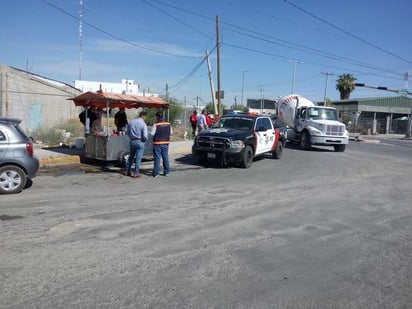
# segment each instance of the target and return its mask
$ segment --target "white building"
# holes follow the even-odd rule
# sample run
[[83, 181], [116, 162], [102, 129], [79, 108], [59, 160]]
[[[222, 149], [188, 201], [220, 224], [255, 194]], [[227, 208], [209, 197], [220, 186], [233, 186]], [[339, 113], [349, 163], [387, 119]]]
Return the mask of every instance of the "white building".
[[95, 81], [75, 80], [74, 83], [75, 88], [79, 89], [83, 92], [92, 91], [94, 92], [100, 90], [107, 93], [130, 94], [145, 96], [153, 96], [157, 97], [160, 95], [153, 93], [145, 93], [145, 91], [139, 92], [140, 85], [134, 83], [134, 80], [122, 79], [122, 83], [105, 82], [99, 81]]

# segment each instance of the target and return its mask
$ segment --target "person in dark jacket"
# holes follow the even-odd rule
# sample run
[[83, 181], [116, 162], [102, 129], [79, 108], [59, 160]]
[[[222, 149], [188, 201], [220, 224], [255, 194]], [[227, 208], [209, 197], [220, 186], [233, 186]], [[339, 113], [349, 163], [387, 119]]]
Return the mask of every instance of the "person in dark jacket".
[[118, 134], [120, 132], [125, 131], [125, 128], [128, 124], [127, 113], [126, 115], [125, 108], [123, 107], [121, 107], [114, 117], [114, 121], [117, 129]]
[[156, 121], [152, 128], [151, 134], [153, 135], [153, 148], [154, 162], [153, 177], [158, 177], [160, 170], [160, 161], [162, 158], [163, 164], [163, 175], [167, 177], [170, 172], [169, 159], [168, 149], [169, 150], [170, 139], [172, 132], [172, 128], [169, 122], [166, 121], [163, 117], [163, 112], [156, 112]]

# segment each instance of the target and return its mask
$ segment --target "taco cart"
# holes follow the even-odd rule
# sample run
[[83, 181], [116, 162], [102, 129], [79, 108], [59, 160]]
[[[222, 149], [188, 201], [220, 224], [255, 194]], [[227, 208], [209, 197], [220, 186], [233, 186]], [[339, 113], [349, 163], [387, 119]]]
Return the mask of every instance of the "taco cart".
[[[94, 107], [104, 111], [101, 120], [102, 131], [95, 132], [87, 122], [85, 126], [85, 154], [86, 158], [95, 159], [105, 161], [115, 161], [124, 162], [125, 156], [127, 156], [130, 150], [130, 140], [125, 132], [119, 132], [115, 134], [111, 133], [113, 128], [110, 128], [109, 118], [111, 109], [116, 108], [125, 108], [130, 109], [145, 108], [168, 109], [168, 103], [163, 99], [159, 97], [150, 97], [125, 94], [106, 93], [101, 91], [93, 92], [88, 91], [76, 97], [68, 99], [73, 101], [75, 105], [84, 107], [87, 115], [88, 109]], [[152, 156], [152, 139], [149, 134], [149, 139], [146, 143], [144, 156]]]

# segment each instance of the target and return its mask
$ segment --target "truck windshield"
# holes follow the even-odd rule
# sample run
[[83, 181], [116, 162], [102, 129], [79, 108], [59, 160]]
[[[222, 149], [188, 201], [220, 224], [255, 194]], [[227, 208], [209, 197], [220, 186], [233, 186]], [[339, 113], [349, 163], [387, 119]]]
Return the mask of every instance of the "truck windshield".
[[237, 117], [223, 117], [212, 127], [217, 128], [230, 128], [245, 131], [251, 130], [253, 126], [253, 119], [249, 118]]
[[330, 120], [338, 120], [336, 112], [336, 110], [331, 108], [315, 107], [312, 107], [308, 108], [308, 118], [314, 119], [315, 120], [319, 119]]

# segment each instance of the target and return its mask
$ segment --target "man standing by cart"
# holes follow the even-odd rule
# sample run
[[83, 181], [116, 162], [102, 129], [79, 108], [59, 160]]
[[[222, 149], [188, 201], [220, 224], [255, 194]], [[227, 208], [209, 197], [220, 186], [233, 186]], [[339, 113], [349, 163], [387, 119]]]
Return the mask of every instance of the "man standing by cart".
[[[132, 120], [128, 123], [128, 128], [127, 133], [130, 139], [130, 154], [126, 166], [126, 170], [125, 175], [130, 176], [133, 178], [138, 178], [142, 176], [139, 172], [140, 167], [142, 158], [144, 153], [145, 143], [148, 138], [148, 132], [146, 123], [145, 123], [147, 115], [143, 110], [139, 115], [139, 117]], [[135, 161], [135, 166], [133, 175], [131, 172], [131, 167], [134, 159]]]
[[124, 132], [126, 127], [128, 124], [127, 115], [124, 107], [121, 107], [114, 117], [114, 121], [117, 129], [117, 133]]
[[170, 172], [169, 159], [168, 153], [170, 141], [170, 137], [172, 133], [172, 128], [169, 122], [166, 121], [163, 117], [163, 112], [156, 112], [156, 121], [152, 128], [151, 134], [153, 135], [153, 146], [154, 162], [153, 177], [158, 177], [160, 170], [160, 161], [162, 158], [163, 164], [163, 175], [167, 177]]

